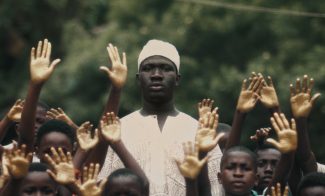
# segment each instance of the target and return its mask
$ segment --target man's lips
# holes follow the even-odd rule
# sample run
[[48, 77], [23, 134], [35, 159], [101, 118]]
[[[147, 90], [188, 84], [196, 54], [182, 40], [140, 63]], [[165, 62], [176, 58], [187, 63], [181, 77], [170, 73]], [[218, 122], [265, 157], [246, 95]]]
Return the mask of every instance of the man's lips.
[[272, 176], [264, 176], [263, 178], [262, 176], [262, 181], [264, 182], [268, 182], [267, 183], [271, 181], [272, 180]]
[[233, 181], [232, 184], [236, 187], [242, 187], [245, 183], [246, 182], [240, 181]]
[[155, 84], [151, 84], [149, 87], [149, 89], [154, 90], [160, 90], [164, 88], [165, 87], [161, 84], [157, 84], [159, 83]]

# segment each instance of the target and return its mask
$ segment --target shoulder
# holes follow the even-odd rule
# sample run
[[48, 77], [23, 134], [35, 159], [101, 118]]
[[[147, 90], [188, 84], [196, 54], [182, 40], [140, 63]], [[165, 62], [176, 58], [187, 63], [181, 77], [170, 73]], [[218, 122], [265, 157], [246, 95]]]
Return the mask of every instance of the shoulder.
[[143, 116], [140, 114], [140, 110], [137, 110], [121, 118], [122, 123], [123, 121], [126, 122], [132, 120], [141, 118]]

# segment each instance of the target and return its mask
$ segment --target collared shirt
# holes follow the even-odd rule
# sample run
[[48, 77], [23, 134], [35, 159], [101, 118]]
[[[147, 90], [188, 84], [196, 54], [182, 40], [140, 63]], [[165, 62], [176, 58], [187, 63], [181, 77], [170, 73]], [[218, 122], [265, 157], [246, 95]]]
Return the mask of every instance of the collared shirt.
[[325, 173], [325, 165], [323, 164], [317, 163], [317, 172], [321, 173]]
[[[150, 195], [157, 196], [166, 196], [185, 195], [185, 182], [176, 165], [175, 158], [182, 160], [184, 156], [182, 144], [184, 142], [190, 141], [194, 142], [198, 125], [197, 121], [188, 115], [181, 112], [175, 116], [168, 116], [161, 132], [159, 126], [157, 116], [153, 115], [143, 116], [138, 110], [132, 113], [121, 119], [121, 138], [126, 147], [137, 161], [149, 179], [150, 187]], [[222, 154], [218, 146], [210, 152], [211, 157], [208, 164], [212, 195], [220, 195], [221, 189], [217, 179], [217, 173], [220, 167], [220, 161]], [[99, 175], [99, 179], [106, 178], [113, 171], [119, 168], [123, 168], [123, 164], [111, 148], [109, 148], [106, 157], [104, 165]]]

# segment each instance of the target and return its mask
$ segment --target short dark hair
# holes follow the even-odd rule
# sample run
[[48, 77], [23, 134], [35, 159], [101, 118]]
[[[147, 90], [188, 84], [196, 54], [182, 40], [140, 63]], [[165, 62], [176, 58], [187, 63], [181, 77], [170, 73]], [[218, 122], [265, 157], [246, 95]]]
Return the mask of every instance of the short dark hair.
[[272, 145], [265, 142], [263, 142], [261, 143], [256, 146], [255, 153], [256, 153], [261, 150], [272, 149], [279, 150]]
[[249, 149], [243, 146], [234, 146], [228, 149], [224, 152], [222, 157], [221, 160], [220, 164], [220, 168], [222, 168], [226, 157], [232, 152], [243, 152], [249, 155], [253, 163], [254, 170], [257, 171], [257, 158], [256, 154]]
[[[141, 189], [142, 193], [146, 194], [145, 193], [147, 192], [145, 183], [143, 179], [141, 177], [131, 170], [127, 168], [122, 168], [114, 171], [108, 176], [107, 181], [107, 185], [116, 178], [123, 177], [131, 178], [135, 180], [134, 181], [138, 183], [138, 184]], [[105, 191], [106, 193], [106, 190]]]
[[50, 109], [49, 104], [48, 106], [45, 102], [41, 101], [38, 101], [37, 104], [38, 107], [40, 107], [46, 111], [48, 111]]
[[314, 173], [310, 173], [303, 177], [298, 186], [297, 192], [299, 196], [300, 195], [301, 195], [303, 189], [311, 187], [322, 186], [320, 187], [325, 187], [325, 175], [324, 173], [320, 173], [316, 172]]
[[69, 139], [72, 145], [74, 144], [75, 140], [75, 132], [71, 126], [70, 126], [66, 123], [62, 121], [53, 119], [54, 120], [50, 120], [43, 124], [38, 130], [36, 137], [36, 145], [39, 145], [41, 141], [41, 140], [45, 135], [50, 133], [53, 132], [58, 132], [63, 134], [67, 136]]
[[50, 169], [48, 165], [43, 163], [31, 163], [28, 170], [30, 172], [46, 172], [47, 169]]

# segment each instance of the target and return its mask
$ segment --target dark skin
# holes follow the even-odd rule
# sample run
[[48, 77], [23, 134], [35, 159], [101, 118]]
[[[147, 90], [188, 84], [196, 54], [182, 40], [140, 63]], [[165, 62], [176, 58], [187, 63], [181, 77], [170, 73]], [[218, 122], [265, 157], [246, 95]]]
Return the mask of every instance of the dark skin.
[[315, 186], [313, 187], [309, 187], [305, 188], [301, 191], [300, 196], [321, 196], [325, 195], [325, 187], [323, 186]]
[[223, 186], [225, 191], [226, 196], [239, 195], [245, 196], [249, 196], [250, 192], [257, 180], [256, 171], [256, 167], [255, 169], [254, 163], [250, 155], [245, 152], [234, 151], [224, 155], [223, 163], [221, 165], [221, 170], [218, 174], [218, 178], [220, 182]]
[[122, 196], [126, 195], [139, 196], [144, 196], [149, 194], [145, 194], [140, 185], [134, 178], [130, 177], [126, 177], [122, 176], [124, 177], [119, 177], [115, 178], [109, 182], [107, 183], [106, 187], [107, 191], [105, 195], [110, 196]]
[[139, 73], [137, 75], [137, 79], [139, 83], [141, 90], [143, 98], [143, 106], [140, 112], [144, 115], [157, 115], [158, 121], [161, 132], [168, 115], [175, 116], [180, 112], [176, 110], [173, 99], [175, 87], [179, 85], [180, 76], [177, 72], [176, 67], [169, 59], [159, 56], [154, 56], [148, 58], [142, 62], [139, 69]]
[[269, 148], [267, 149], [262, 149], [257, 151], [257, 168], [258, 184], [255, 189], [257, 192], [261, 194], [265, 188], [269, 187], [268, 186], [272, 181], [272, 179], [274, 175], [276, 167], [280, 159], [281, 155], [281, 154], [277, 149]]

